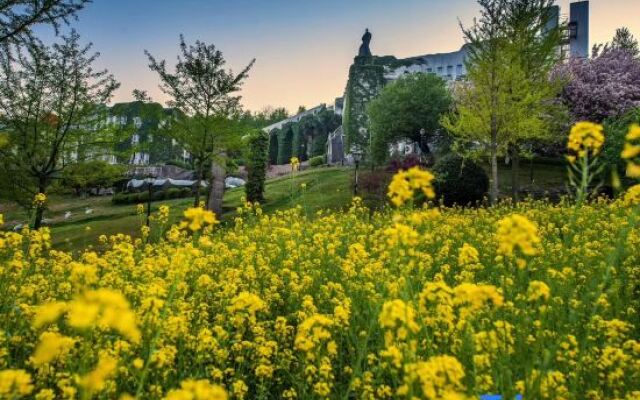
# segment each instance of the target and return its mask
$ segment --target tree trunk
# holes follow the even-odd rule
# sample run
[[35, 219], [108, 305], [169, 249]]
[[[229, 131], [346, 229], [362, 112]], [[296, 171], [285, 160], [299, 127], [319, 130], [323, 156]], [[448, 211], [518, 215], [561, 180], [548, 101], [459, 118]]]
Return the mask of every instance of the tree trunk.
[[510, 153], [512, 164], [512, 172], [511, 176], [512, 180], [512, 198], [514, 203], [517, 203], [519, 200], [519, 193], [520, 187], [519, 183], [520, 163], [519, 148], [515, 145], [510, 146], [510, 147]]
[[200, 192], [201, 184], [203, 177], [203, 170], [204, 166], [202, 161], [200, 161], [196, 171], [196, 176], [194, 192], [194, 207], [198, 207], [200, 202]]
[[498, 177], [497, 140], [497, 123], [495, 115], [493, 115], [491, 125], [492, 125], [491, 142], [491, 168], [490, 201], [491, 205], [496, 205], [498, 200], [499, 193], [498, 184]]
[[226, 156], [226, 152], [220, 152], [218, 159], [213, 158], [211, 167], [210, 189], [207, 208], [212, 211], [220, 218], [222, 214], [222, 207], [225, 188], [226, 168], [225, 162]]
[[530, 167], [529, 174], [530, 174], [529, 178], [530, 182], [530, 185], [533, 185], [534, 181], [534, 165], [533, 156], [530, 160]]

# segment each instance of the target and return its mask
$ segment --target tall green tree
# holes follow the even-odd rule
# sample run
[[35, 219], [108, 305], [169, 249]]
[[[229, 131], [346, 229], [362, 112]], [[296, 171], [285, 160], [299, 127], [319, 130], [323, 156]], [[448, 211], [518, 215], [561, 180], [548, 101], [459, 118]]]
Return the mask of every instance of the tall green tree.
[[[207, 207], [220, 216], [222, 212], [222, 200], [225, 186], [227, 154], [233, 142], [237, 142], [238, 138], [229, 133], [233, 118], [238, 119], [240, 96], [235, 95], [240, 89], [255, 61], [253, 60], [237, 74], [225, 68], [226, 62], [221, 51], [212, 44], [197, 41], [192, 45], [187, 44], [181, 34], [179, 46], [180, 53], [173, 71], [167, 69], [166, 60], [159, 61], [146, 50], [150, 69], [159, 75], [161, 82], [160, 89], [171, 98], [171, 105], [187, 116], [175, 137], [191, 150], [199, 148], [207, 154], [197, 167], [196, 173], [197, 189], [203, 177], [204, 162], [210, 161], [210, 188]], [[199, 202], [198, 190], [196, 190], [196, 203]], [[197, 148], [191, 144], [200, 144]]]
[[276, 108], [268, 106], [256, 112], [246, 111], [242, 113], [240, 118], [243, 123], [253, 128], [263, 128], [291, 117], [290, 116], [289, 112], [283, 107]]
[[407, 75], [386, 86], [378, 96], [369, 105], [367, 110], [372, 134], [371, 151], [375, 160], [380, 163], [387, 158], [389, 144], [402, 139], [408, 139], [418, 143], [423, 153], [428, 154], [430, 150], [427, 141], [428, 137], [437, 132], [441, 127], [440, 121], [443, 114], [449, 110], [451, 103], [451, 97], [444, 80], [432, 74], [424, 74], [418, 73]]
[[[108, 150], [115, 143], [109, 129], [103, 128], [105, 115], [103, 105], [109, 101], [113, 92], [119, 85], [108, 71], [94, 69], [98, 54], [91, 51], [92, 44], [82, 45], [78, 34], [73, 30], [70, 35], [62, 37], [62, 42], [49, 47], [36, 40], [31, 40], [26, 46], [17, 48], [13, 54], [0, 53], [0, 122], [8, 144], [0, 148], [0, 163], [2, 174], [22, 178], [11, 180], [9, 191], [15, 194], [13, 199], [27, 206], [35, 193], [46, 193], [52, 183], [66, 167], [80, 160], [97, 156]], [[43, 208], [37, 208], [34, 225], [36, 229], [40, 227], [43, 215]]]
[[[517, 202], [519, 193], [520, 161], [523, 149], [522, 144], [532, 140], [539, 141], [549, 141], [554, 139], [554, 127], [561, 125], [561, 121], [566, 120], [566, 110], [557, 99], [563, 88], [563, 81], [552, 77], [553, 70], [561, 61], [562, 55], [559, 50], [563, 39], [564, 26], [559, 21], [558, 9], [554, 7], [555, 0], [511, 0], [507, 2], [506, 18], [504, 22], [509, 66], [520, 70], [520, 74], [516, 73], [512, 74], [516, 79], [510, 83], [511, 101], [519, 104], [524, 113], [514, 120], [512, 139], [507, 147], [512, 166], [512, 198]], [[523, 92], [523, 86], [527, 91]]]
[[269, 139], [269, 134], [261, 130], [256, 130], [247, 136], [246, 157], [247, 179], [245, 190], [247, 196], [247, 200], [251, 202], [264, 202], [265, 183], [268, 161]]
[[522, 150], [522, 144], [531, 140], [548, 140], [552, 138], [551, 121], [561, 113], [562, 106], [555, 100], [562, 88], [560, 82], [550, 79], [551, 72], [559, 61], [562, 26], [554, 23], [553, 0], [479, 0], [482, 15], [470, 29], [463, 28], [464, 37], [468, 40], [467, 81], [458, 85], [454, 91], [455, 110], [443, 118], [443, 125], [459, 140], [482, 145], [474, 149], [489, 153], [491, 162], [490, 197], [494, 205], [499, 196], [498, 183], [498, 156], [508, 154], [513, 161], [512, 174], [513, 197], [517, 200], [519, 169], [519, 160]]
[[83, 162], [79, 162], [65, 169], [62, 175], [62, 179], [63, 185], [72, 188], [76, 191], [76, 195], [86, 196], [88, 190], [95, 188], [99, 189], [112, 187], [118, 180], [122, 179], [126, 171], [126, 167], [122, 165], [113, 165], [101, 160], [90, 160]]

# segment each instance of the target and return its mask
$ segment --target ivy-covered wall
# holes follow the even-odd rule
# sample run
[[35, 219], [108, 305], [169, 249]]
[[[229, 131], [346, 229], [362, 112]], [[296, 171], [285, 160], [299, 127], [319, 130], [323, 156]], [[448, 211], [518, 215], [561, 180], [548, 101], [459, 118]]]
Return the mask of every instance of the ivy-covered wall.
[[[124, 118], [125, 123], [122, 127], [128, 135], [123, 141], [117, 144], [115, 149], [119, 163], [128, 163], [133, 152], [142, 152], [149, 155], [149, 164], [163, 164], [182, 159], [182, 148], [174, 144], [168, 136], [159, 134], [158, 129], [160, 121], [171, 117], [175, 110], [170, 108], [163, 108], [159, 103], [135, 101], [127, 103], [117, 103], [108, 110], [108, 115], [119, 119]], [[132, 142], [133, 135], [137, 135], [139, 141], [135, 146]], [[136, 119], [140, 120], [139, 127], [134, 124]]]
[[285, 124], [282, 128], [278, 133], [278, 149], [277, 164], [281, 165], [289, 163], [292, 155], [293, 131], [290, 124]]
[[367, 115], [367, 107], [370, 101], [374, 99], [388, 83], [407, 73], [434, 73], [446, 80], [461, 79], [465, 73], [463, 65], [467, 50], [464, 46], [458, 51], [450, 53], [434, 54], [403, 59], [399, 59], [393, 56], [361, 56], [355, 57], [354, 62], [349, 71], [349, 75], [344, 97], [343, 127], [346, 139], [344, 151], [348, 153], [354, 144], [359, 144], [364, 151], [369, 150], [369, 123]]
[[385, 67], [378, 57], [373, 56], [371, 57], [356, 57], [354, 63], [350, 68], [348, 80], [345, 95], [345, 101], [343, 117], [343, 127], [346, 138], [346, 149], [351, 149], [355, 144], [367, 149], [368, 137], [368, 119], [366, 113], [366, 107], [369, 102], [378, 95], [386, 83], [384, 77]]
[[278, 138], [280, 130], [279, 129], [275, 129], [269, 133], [270, 138], [269, 143], [269, 165], [276, 165], [278, 161], [278, 155], [279, 149]]
[[285, 164], [289, 163], [291, 157], [297, 157], [301, 161], [305, 161], [312, 157], [325, 155], [326, 151], [328, 135], [339, 127], [341, 123], [341, 118], [333, 110], [323, 107], [320, 111], [314, 114], [306, 115], [296, 122], [289, 122], [283, 125], [281, 129], [275, 129], [271, 131], [270, 136], [269, 159], [271, 164]]

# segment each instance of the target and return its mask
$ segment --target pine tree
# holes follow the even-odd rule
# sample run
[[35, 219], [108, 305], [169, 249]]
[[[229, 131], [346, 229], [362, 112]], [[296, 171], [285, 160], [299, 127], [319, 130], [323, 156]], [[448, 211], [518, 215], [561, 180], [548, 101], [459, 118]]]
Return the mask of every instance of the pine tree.
[[616, 30], [615, 36], [609, 46], [612, 50], [613, 49], [625, 50], [630, 53], [635, 57], [636, 57], [640, 54], [640, 50], [638, 42], [631, 33], [627, 27], [623, 27]]

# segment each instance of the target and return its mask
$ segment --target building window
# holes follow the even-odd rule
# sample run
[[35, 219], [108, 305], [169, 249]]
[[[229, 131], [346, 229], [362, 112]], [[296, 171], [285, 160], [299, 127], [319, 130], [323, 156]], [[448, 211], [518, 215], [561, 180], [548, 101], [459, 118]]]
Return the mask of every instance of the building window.
[[456, 70], [457, 68], [456, 75], [458, 76], [462, 76], [463, 74], [463, 66], [462, 64], [458, 64]]
[[453, 66], [449, 65], [448, 67], [447, 65], [447, 75], [449, 76], [453, 75]]
[[433, 73], [433, 69], [430, 67], [428, 68], [427, 68], [426, 72], [429, 73]]
[[443, 72], [443, 67], [438, 67], [437, 70], [437, 72], [440, 76]]

